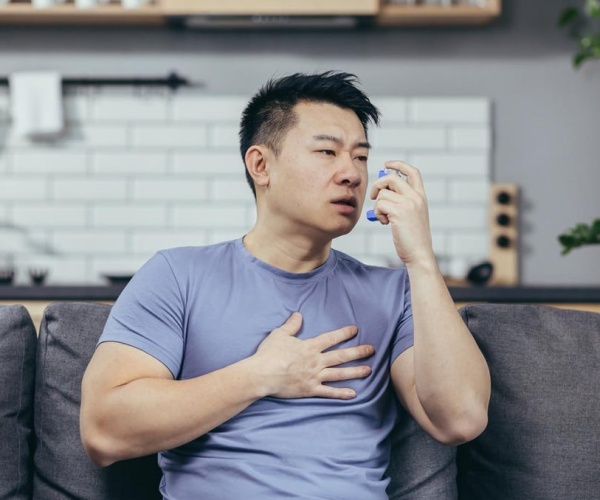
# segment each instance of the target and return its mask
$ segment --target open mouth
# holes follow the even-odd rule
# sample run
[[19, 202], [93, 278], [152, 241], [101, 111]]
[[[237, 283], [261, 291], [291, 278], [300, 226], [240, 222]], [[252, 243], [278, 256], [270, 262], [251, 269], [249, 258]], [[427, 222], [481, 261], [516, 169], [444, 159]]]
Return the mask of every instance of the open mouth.
[[357, 204], [356, 198], [352, 197], [345, 197], [333, 201], [332, 203], [339, 205], [343, 205], [348, 206], [354, 208], [356, 208]]

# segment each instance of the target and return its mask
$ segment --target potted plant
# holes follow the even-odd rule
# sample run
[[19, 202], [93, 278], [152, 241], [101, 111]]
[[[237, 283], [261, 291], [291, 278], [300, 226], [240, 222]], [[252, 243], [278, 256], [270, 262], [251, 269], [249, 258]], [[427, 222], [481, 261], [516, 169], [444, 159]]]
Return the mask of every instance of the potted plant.
[[[575, 68], [580, 68], [583, 63], [591, 59], [600, 59], [600, 0], [586, 0], [582, 8], [572, 6], [563, 10], [559, 19], [559, 26], [568, 30], [570, 35], [575, 41], [577, 45], [577, 51], [573, 57], [573, 64]], [[563, 247], [562, 255], [569, 253], [572, 249], [589, 244], [600, 244], [600, 219], [596, 219], [590, 225], [581, 223], [567, 230], [558, 236], [558, 240]]]

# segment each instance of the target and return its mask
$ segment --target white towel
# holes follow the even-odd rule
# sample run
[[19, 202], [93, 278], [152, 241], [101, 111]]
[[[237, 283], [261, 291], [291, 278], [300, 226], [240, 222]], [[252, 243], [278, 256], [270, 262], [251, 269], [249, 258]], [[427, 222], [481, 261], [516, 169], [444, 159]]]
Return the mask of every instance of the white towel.
[[38, 139], [46, 139], [55, 138], [63, 131], [64, 125], [61, 78], [57, 72], [19, 72], [10, 75], [9, 80], [11, 104], [11, 113], [14, 131], [17, 136]]

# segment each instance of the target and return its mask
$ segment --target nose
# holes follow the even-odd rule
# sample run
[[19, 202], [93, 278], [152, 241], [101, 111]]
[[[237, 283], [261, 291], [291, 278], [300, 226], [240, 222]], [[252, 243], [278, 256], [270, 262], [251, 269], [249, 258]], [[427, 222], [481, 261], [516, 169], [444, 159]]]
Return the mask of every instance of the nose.
[[337, 174], [337, 182], [351, 187], [356, 187], [362, 183], [362, 177], [360, 167], [355, 164], [351, 155], [340, 155], [340, 163]]

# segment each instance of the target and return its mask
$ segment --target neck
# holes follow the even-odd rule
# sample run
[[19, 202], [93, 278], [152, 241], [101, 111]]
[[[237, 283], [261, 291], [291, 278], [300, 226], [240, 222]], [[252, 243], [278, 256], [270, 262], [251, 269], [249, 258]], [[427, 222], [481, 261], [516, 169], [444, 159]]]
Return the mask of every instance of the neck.
[[270, 265], [288, 272], [299, 273], [312, 271], [324, 263], [328, 258], [332, 241], [318, 242], [308, 236], [296, 233], [292, 234], [276, 231], [257, 223], [244, 238], [243, 243], [246, 249], [255, 257]]

